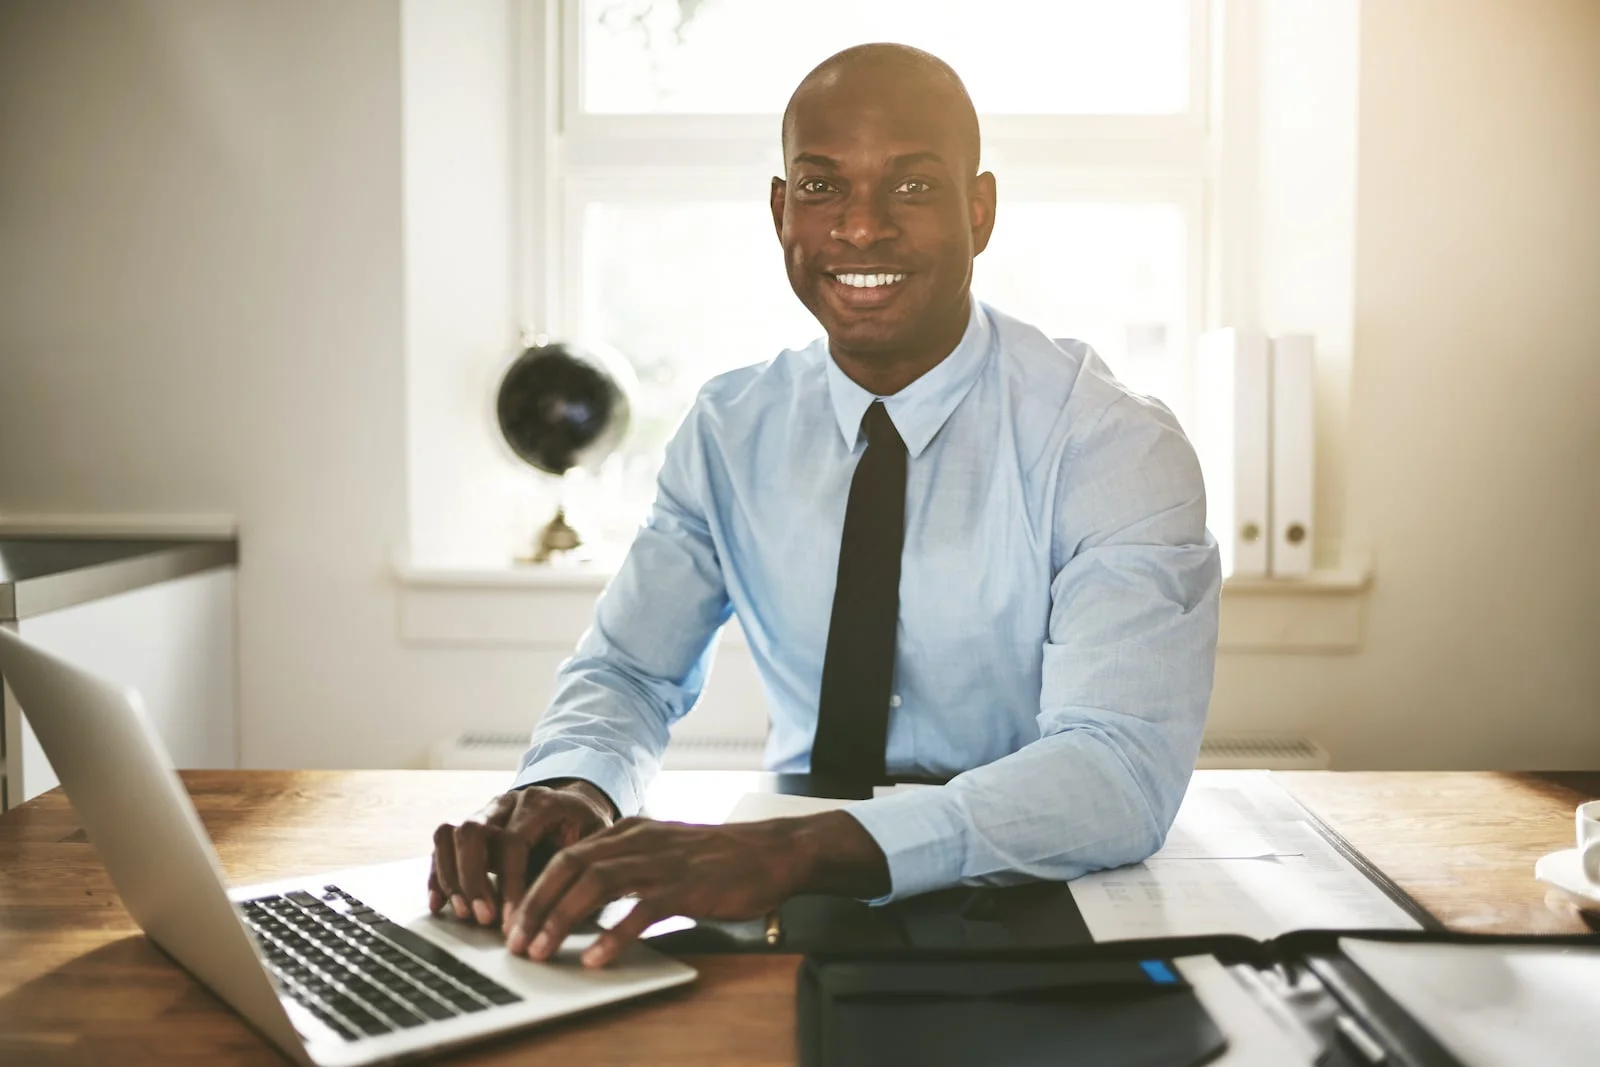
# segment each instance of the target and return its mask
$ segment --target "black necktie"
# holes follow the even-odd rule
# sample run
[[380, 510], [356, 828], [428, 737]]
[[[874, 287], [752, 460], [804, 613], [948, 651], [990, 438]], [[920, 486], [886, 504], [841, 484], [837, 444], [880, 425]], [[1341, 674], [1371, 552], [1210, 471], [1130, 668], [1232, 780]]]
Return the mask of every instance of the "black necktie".
[[854, 782], [882, 782], [885, 778], [885, 752], [899, 610], [898, 595], [905, 519], [906, 447], [880, 401], [872, 403], [861, 423], [869, 441], [852, 478], [845, 514], [835, 590], [821, 682], [817, 728], [812, 751], [811, 773]]

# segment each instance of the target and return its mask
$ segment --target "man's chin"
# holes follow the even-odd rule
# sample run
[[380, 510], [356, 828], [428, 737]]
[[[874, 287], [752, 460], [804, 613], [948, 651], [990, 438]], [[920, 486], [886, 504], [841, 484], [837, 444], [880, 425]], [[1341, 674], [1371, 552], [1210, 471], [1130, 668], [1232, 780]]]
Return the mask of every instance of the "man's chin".
[[912, 328], [903, 315], [883, 313], [888, 309], [876, 309], [872, 311], [843, 314], [833, 313], [820, 320], [832, 346], [857, 356], [890, 355], [902, 352], [915, 343], [917, 331]]
[[824, 323], [831, 349], [836, 353], [844, 353], [855, 359], [870, 359], [878, 357], [890, 357], [904, 353], [911, 344], [911, 339], [905, 336], [905, 332], [891, 329], [873, 328], [857, 323], [836, 325]]

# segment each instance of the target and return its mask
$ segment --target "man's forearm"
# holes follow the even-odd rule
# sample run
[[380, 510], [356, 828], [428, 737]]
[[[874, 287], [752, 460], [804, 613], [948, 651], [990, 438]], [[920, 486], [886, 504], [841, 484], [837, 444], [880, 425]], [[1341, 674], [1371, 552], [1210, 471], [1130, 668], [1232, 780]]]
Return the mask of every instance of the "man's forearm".
[[842, 810], [794, 819], [793, 842], [803, 857], [804, 866], [796, 892], [848, 896], [860, 899], [875, 899], [889, 893], [891, 882], [887, 859], [881, 848], [860, 822]]

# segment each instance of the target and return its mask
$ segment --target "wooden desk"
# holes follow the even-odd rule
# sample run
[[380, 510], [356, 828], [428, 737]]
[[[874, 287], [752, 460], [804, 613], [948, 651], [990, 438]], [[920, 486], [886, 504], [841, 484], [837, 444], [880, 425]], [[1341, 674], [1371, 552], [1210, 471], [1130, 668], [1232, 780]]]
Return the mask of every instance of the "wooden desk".
[[[0, 817], [0, 1063], [13, 1067], [29, 1064], [282, 1064], [281, 1057], [231, 1012], [144, 939], [125, 912], [63, 795], [58, 789]], [[1453, 928], [1472, 931], [1583, 932], [1577, 915], [1550, 902], [1531, 870], [1538, 855], [1571, 843], [1573, 806], [1600, 793], [1600, 776], [1472, 773], [1317, 773], [1279, 774], [1279, 780], [1423, 905]], [[243, 883], [399, 858], [425, 851], [434, 825], [474, 809], [505, 783], [498, 773], [397, 771], [393, 772], [188, 772], [183, 775], [231, 881]], [[493, 1042], [441, 1061], [454, 1064], [783, 1065], [794, 1063], [794, 956], [711, 956], [692, 958], [701, 978], [692, 986]], [[694, 788], [697, 776], [664, 776], [656, 810], [686, 818], [720, 816], [719, 801], [708, 801]]]

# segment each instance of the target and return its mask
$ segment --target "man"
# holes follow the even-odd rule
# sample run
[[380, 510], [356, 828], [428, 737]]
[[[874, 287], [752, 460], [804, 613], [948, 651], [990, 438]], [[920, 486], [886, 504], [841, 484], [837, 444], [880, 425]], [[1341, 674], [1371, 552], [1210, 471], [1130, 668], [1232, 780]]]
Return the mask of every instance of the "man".
[[[1066, 878], [1143, 858], [1160, 846], [1193, 769], [1212, 681], [1220, 574], [1195, 455], [1168, 410], [1121, 387], [1086, 345], [1057, 341], [970, 298], [971, 267], [995, 225], [995, 177], [980, 172], [977, 117], [957, 75], [933, 56], [901, 45], [862, 45], [827, 59], [798, 86], [783, 119], [785, 178], [772, 180], [771, 207], [793, 291], [825, 328], [826, 340], [709, 382], [668, 448], [654, 507], [558, 684], [513, 787], [469, 821], [437, 829], [430, 906], [503, 931], [510, 951], [545, 960], [575, 924], [612, 899], [636, 894], [638, 906], [583, 954], [586, 965], [602, 965], [659, 918], [752, 919], [802, 891], [885, 901], [953, 884]], [[899, 776], [952, 778], [944, 788], [906, 791], [821, 815], [730, 826], [689, 826], [631, 818], [676, 721], [697, 699], [713, 634], [736, 613], [770, 697], [769, 767], [868, 783]], [[530, 887], [525, 872], [531, 848], [558, 849]]]

